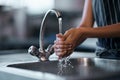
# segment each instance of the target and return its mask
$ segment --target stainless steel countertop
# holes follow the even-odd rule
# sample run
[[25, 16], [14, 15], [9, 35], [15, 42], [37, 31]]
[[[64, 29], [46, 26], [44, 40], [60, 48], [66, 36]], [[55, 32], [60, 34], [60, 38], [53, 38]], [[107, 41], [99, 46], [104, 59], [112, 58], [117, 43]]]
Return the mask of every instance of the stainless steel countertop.
[[[94, 53], [75, 52], [74, 52], [71, 56], [71, 63], [73, 66], [73, 68], [69, 69], [69, 67], [68, 66], [67, 71], [68, 69], [70, 70], [62, 74], [62, 76], [58, 75], [57, 76], [58, 69], [57, 67], [58, 61], [39, 62], [37, 58], [33, 57], [26, 53], [11, 54], [7, 55], [0, 55], [0, 73], [4, 72], [6, 73], [13, 74], [14, 76], [12, 76], [11, 80], [16, 80], [14, 79], [15, 75], [19, 76], [20, 77], [25, 77], [24, 79], [22, 78], [22, 80], [27, 80], [26, 78], [30, 78], [28, 80], [57, 80], [55, 79], [60, 80], [119, 80], [120, 78], [120, 60], [103, 59], [97, 58], [96, 58]], [[8, 64], [15, 64], [10, 67], [6, 67], [6, 65], [10, 65]], [[17, 80], [21, 80], [21, 78], [17, 78]], [[53, 56], [54, 58], [56, 57], [54, 56]], [[3, 60], [6, 59], [5, 61]], [[18, 68], [13, 68], [16, 67]], [[0, 76], [1, 78], [1, 73]], [[4, 78], [3, 80], [5, 80]]]

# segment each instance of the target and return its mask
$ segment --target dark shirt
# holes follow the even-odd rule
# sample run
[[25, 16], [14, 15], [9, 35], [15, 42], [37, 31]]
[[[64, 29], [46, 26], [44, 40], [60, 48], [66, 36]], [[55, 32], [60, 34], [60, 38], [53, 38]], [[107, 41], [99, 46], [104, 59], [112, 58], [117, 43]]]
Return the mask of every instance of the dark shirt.
[[[98, 27], [102, 27], [108, 25], [115, 24], [120, 22], [120, 0], [92, 0], [93, 10], [94, 18], [98, 26]], [[97, 45], [104, 48], [109, 49], [120, 49], [120, 38], [98, 38], [98, 40]]]

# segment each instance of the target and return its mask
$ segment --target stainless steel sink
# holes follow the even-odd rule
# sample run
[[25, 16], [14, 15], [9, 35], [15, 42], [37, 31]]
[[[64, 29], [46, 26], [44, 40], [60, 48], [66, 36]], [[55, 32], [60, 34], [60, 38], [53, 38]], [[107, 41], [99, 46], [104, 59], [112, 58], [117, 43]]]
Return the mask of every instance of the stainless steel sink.
[[[120, 79], [120, 60], [113, 60], [107, 59], [91, 58], [78, 58], [76, 59], [70, 59], [71, 65], [74, 67], [69, 66], [63, 69], [62, 75], [59, 76], [66, 78], [64, 79], [68, 80], [116, 80]], [[34, 71], [41, 72], [45, 73], [43, 72], [51, 73], [57, 75], [58, 75], [59, 70], [58, 65], [58, 61], [48, 61], [44, 62], [36, 62], [26, 63], [16, 64], [12, 64], [8, 65], [8, 67], [12, 67], [22, 69], [32, 70]]]
[[[58, 74], [59, 70], [58, 65], [58, 61], [46, 61], [44, 62], [35, 62], [29, 63], [15, 64], [8, 65], [8, 67], [12, 67], [24, 69], [36, 71], [45, 72], [49, 73]], [[65, 72], [64, 70], [62, 74], [63, 75], [77, 75], [78, 73], [77, 68], [76, 68], [78, 65], [78, 63], [76, 59], [71, 59], [70, 62], [71, 60], [71, 65], [74, 65], [74, 68], [72, 68], [72, 66], [65, 67], [67, 68], [66, 71], [64, 67]], [[69, 71], [68, 69], [69, 67]]]

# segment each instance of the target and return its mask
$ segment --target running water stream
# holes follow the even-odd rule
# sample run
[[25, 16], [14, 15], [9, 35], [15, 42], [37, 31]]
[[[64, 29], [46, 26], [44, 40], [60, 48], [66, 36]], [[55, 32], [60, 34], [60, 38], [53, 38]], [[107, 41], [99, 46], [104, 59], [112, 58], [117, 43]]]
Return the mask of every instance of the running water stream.
[[[73, 68], [73, 67], [70, 61], [70, 56], [66, 57], [59, 59], [58, 64], [58, 68], [59, 72], [58, 70], [58, 75], [62, 75], [62, 74], [67, 72], [68, 70], [69, 72], [69, 69]], [[63, 34], [62, 33], [62, 18], [58, 18], [59, 26], [59, 33]], [[59, 40], [59, 38], [55, 38], [58, 40]]]
[[62, 75], [66, 73], [71, 69], [75, 67], [72, 66], [72, 63], [70, 61], [70, 56], [64, 58], [60, 59], [59, 58], [58, 67], [58, 75]]

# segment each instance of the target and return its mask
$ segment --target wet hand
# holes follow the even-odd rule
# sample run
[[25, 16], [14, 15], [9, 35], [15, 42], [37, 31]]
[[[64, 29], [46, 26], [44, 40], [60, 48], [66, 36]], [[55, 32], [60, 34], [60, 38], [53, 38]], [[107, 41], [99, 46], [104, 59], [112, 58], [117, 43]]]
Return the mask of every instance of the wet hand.
[[65, 41], [65, 37], [61, 34], [57, 34], [56, 37], [56, 39], [54, 43], [54, 50], [57, 56], [59, 56], [59, 58], [61, 58], [69, 55], [70, 54], [66, 54], [72, 49], [72, 45], [68, 42]]
[[81, 44], [86, 38], [86, 33], [85, 35], [86, 31], [90, 30], [89, 29], [81, 27], [82, 28], [72, 28], [66, 31], [64, 35], [60, 34], [57, 34], [56, 37], [57, 38], [55, 42], [55, 47], [54, 48], [56, 55], [60, 57], [60, 58], [63, 57], [69, 56], [79, 44]]

